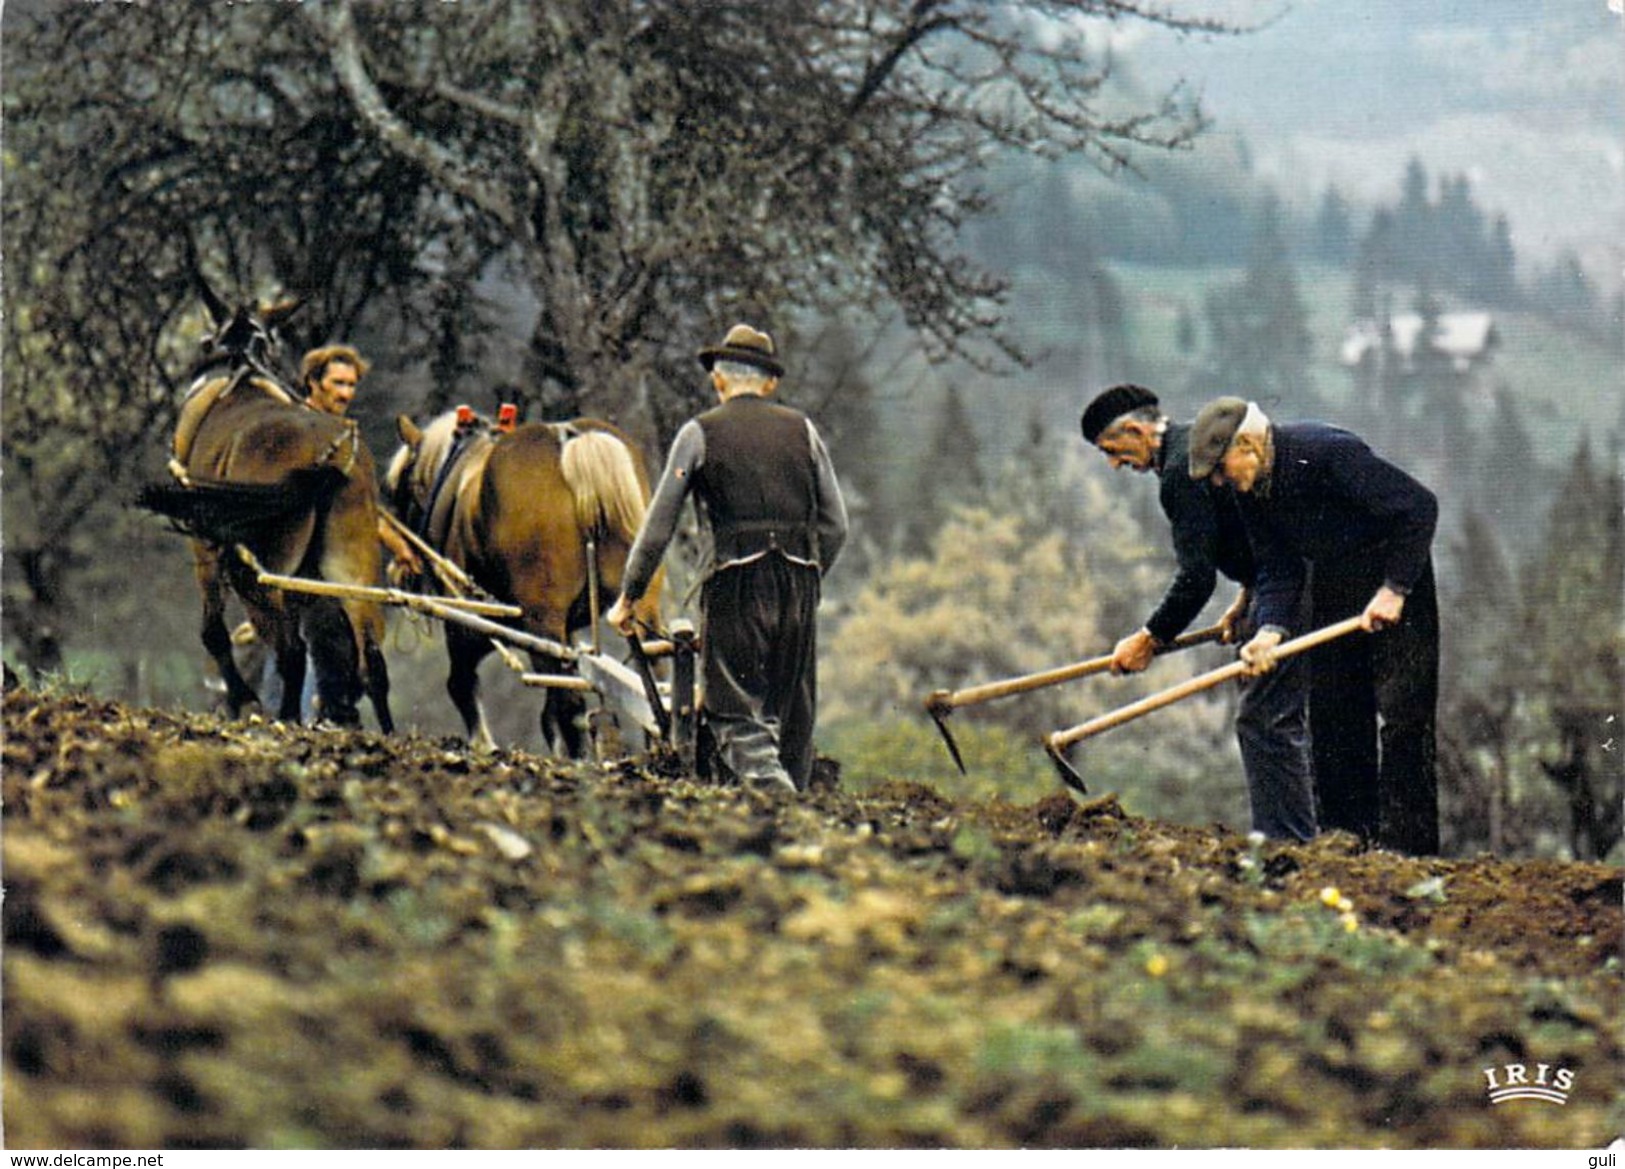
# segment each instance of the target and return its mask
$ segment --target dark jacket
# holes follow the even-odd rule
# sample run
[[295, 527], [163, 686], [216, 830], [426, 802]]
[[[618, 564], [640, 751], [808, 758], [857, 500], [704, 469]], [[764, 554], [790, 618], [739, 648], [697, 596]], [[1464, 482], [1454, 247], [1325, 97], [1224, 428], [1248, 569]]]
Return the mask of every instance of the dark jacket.
[[1170, 423], [1164, 433], [1157, 461], [1160, 505], [1170, 524], [1178, 569], [1146, 627], [1159, 642], [1170, 642], [1188, 627], [1212, 596], [1218, 572], [1244, 587], [1254, 583], [1254, 562], [1246, 531], [1232, 492], [1191, 478], [1188, 472], [1190, 424]]
[[1269, 479], [1237, 498], [1257, 559], [1257, 588], [1260, 623], [1290, 629], [1294, 606], [1304, 584], [1306, 561], [1316, 575], [1367, 575], [1406, 595], [1429, 568], [1439, 505], [1433, 492], [1395, 465], [1377, 455], [1362, 439], [1343, 429], [1322, 423], [1306, 422], [1273, 425], [1274, 458]]

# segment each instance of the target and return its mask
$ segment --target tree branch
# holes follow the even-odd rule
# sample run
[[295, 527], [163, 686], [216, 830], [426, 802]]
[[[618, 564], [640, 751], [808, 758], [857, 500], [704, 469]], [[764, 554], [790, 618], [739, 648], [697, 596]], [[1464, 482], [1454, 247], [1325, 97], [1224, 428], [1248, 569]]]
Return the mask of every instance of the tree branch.
[[[530, 236], [528, 217], [522, 215], [501, 184], [483, 179], [459, 158], [429, 139], [420, 136], [392, 109], [366, 68], [356, 32], [351, 0], [339, 0], [329, 8], [306, 7], [302, 10], [328, 46], [335, 74], [360, 116], [388, 147], [424, 168], [442, 186], [491, 215], [508, 230], [520, 236]], [[327, 19], [318, 13], [331, 12]]]

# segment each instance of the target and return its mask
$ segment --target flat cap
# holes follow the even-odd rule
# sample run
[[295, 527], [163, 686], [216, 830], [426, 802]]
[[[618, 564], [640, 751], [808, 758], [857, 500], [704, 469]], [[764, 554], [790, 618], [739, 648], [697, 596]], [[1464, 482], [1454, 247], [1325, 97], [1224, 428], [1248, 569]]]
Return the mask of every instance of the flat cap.
[[1081, 428], [1085, 440], [1093, 446], [1101, 435], [1117, 418], [1140, 408], [1158, 406], [1159, 400], [1153, 392], [1141, 386], [1132, 384], [1121, 384], [1102, 391], [1086, 407], [1081, 418]]
[[1204, 406], [1195, 419], [1191, 431], [1189, 449], [1189, 473], [1192, 479], [1205, 479], [1210, 476], [1224, 455], [1248, 411], [1248, 402], [1235, 397], [1221, 397]]
[[717, 361], [739, 362], [761, 370], [775, 378], [782, 377], [786, 370], [776, 354], [776, 348], [770, 335], [741, 322], [732, 326], [720, 344], [701, 349], [697, 356], [703, 368], [709, 371]]

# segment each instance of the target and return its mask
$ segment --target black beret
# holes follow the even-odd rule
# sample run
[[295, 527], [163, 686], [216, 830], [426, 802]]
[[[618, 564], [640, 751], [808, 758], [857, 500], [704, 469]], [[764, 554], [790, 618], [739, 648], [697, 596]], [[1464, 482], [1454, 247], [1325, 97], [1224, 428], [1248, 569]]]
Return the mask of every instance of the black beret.
[[1086, 441], [1093, 445], [1099, 437], [1115, 420], [1132, 411], [1146, 407], [1156, 407], [1159, 403], [1157, 396], [1150, 390], [1136, 384], [1120, 384], [1101, 392], [1086, 406], [1081, 419], [1082, 434]]

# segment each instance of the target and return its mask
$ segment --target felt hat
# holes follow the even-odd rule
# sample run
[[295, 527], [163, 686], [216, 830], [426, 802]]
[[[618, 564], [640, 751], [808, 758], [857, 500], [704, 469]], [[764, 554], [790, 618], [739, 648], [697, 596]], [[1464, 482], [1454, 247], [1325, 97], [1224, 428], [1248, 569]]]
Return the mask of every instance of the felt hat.
[[703, 368], [709, 371], [717, 361], [739, 362], [762, 370], [775, 378], [783, 377], [784, 367], [777, 357], [773, 339], [767, 334], [743, 323], [732, 326], [720, 344], [702, 349], [697, 354]]
[[1141, 408], [1158, 406], [1159, 400], [1153, 392], [1141, 386], [1132, 384], [1115, 385], [1099, 394], [1086, 407], [1081, 418], [1082, 433], [1086, 441], [1093, 445], [1104, 431], [1117, 419], [1126, 414]]
[[1223, 457], [1248, 412], [1248, 402], [1236, 397], [1221, 397], [1203, 407], [1192, 426], [1189, 449], [1189, 473], [1192, 479], [1207, 479]]

